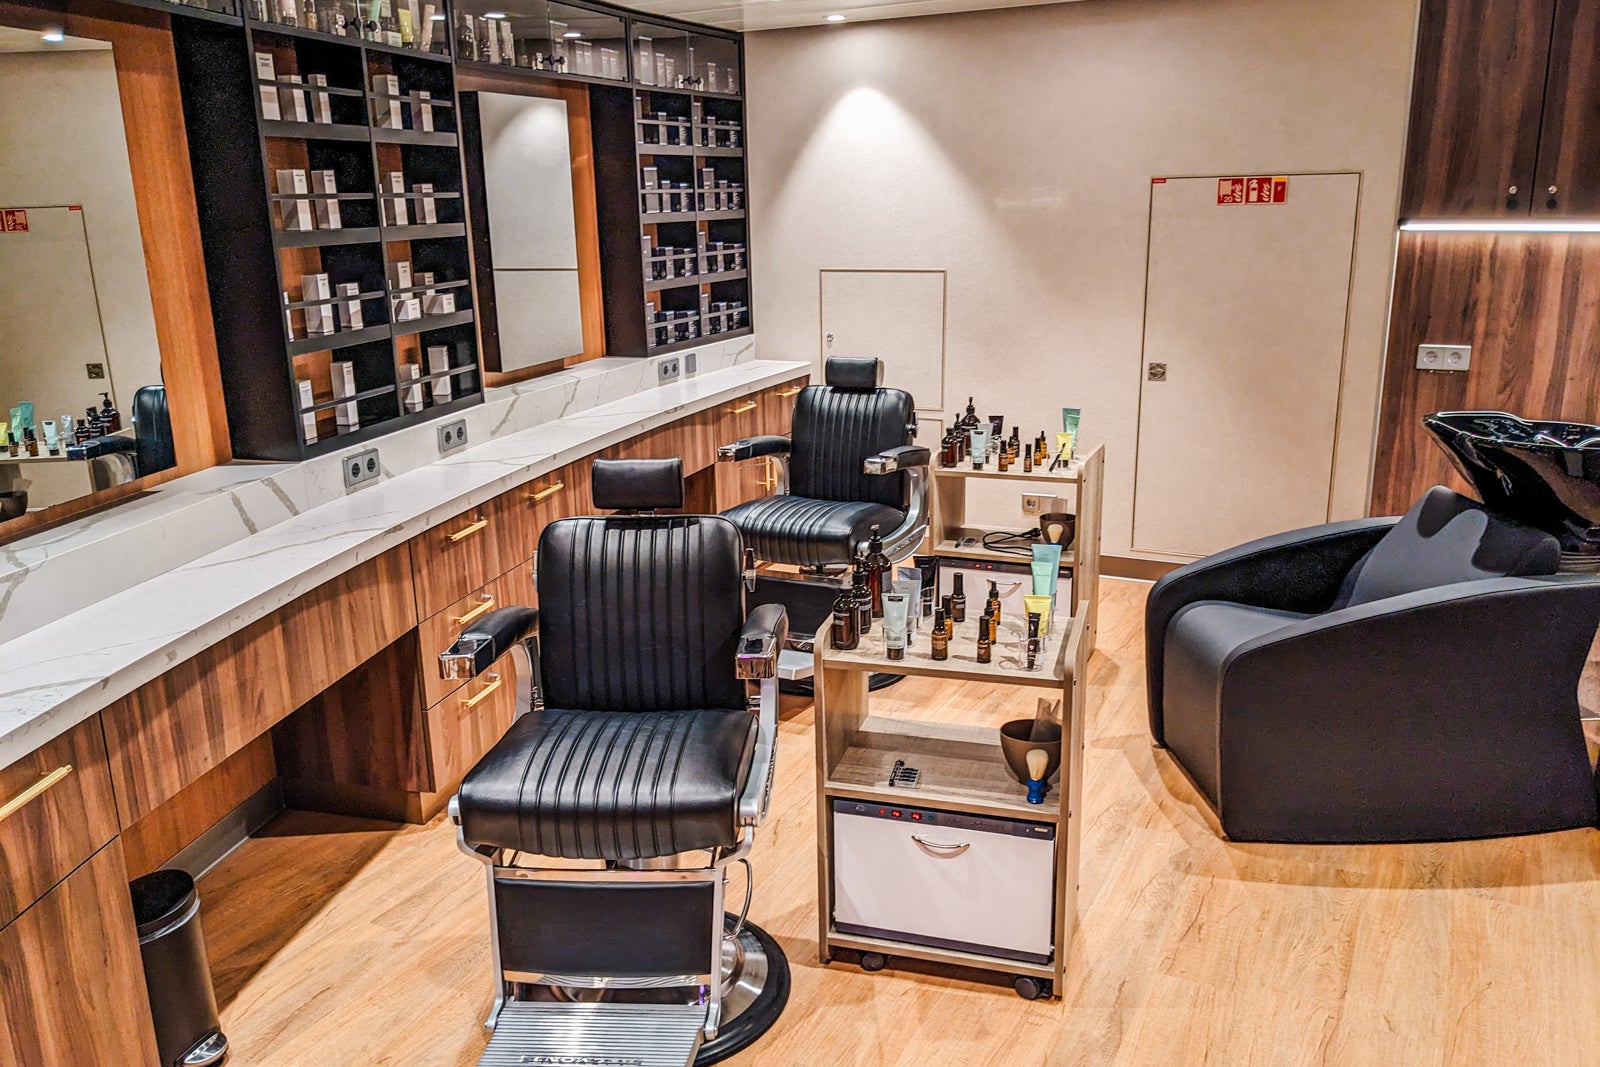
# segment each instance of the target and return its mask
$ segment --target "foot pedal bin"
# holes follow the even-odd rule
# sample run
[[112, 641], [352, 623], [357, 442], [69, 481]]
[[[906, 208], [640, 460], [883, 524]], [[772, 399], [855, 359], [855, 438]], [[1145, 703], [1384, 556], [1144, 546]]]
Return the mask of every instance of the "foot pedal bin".
[[707, 1008], [700, 1004], [553, 1003], [511, 1001], [501, 1010], [491, 1039], [478, 1067], [681, 1067], [693, 1062], [702, 1038]]

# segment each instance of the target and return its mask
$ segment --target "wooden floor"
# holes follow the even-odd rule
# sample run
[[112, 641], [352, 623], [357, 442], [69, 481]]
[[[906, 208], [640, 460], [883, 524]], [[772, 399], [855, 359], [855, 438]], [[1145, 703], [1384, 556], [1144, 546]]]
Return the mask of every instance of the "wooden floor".
[[[1214, 821], [1167, 756], [1151, 748], [1145, 722], [1140, 583], [1106, 581], [1098, 652], [1091, 667], [1079, 929], [1062, 1001], [1028, 1003], [976, 972], [896, 969], [869, 975], [848, 962], [819, 965], [816, 946], [811, 706], [797, 703], [784, 717], [773, 818], [756, 842], [754, 919], [781, 939], [795, 976], [791, 1001], [775, 1029], [733, 1063], [805, 1067], [1081, 1064], [1593, 1065], [1600, 1048], [1600, 832], [1583, 831], [1486, 842], [1406, 846], [1313, 847], [1231, 844], [1219, 839]], [[480, 1025], [490, 999], [483, 869], [456, 851], [448, 823], [406, 828], [290, 812], [204, 879], [205, 924], [234, 1065], [472, 1065], [487, 1038]], [[1025, 691], [912, 679], [874, 698], [945, 718], [995, 723], [1014, 716]]]

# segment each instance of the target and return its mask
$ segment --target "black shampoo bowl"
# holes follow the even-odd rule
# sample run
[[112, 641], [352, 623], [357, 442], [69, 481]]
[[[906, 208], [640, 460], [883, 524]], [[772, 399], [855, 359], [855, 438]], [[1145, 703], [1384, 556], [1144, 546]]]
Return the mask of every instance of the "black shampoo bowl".
[[1557, 536], [1566, 559], [1581, 555], [1585, 563], [1600, 563], [1600, 426], [1568, 422], [1528, 421], [1503, 412], [1443, 412], [1423, 417], [1423, 422], [1491, 510]]

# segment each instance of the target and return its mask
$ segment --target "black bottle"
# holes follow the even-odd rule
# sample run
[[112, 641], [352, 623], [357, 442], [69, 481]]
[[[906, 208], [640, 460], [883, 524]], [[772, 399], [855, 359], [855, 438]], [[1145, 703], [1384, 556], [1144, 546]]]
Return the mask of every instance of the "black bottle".
[[985, 608], [985, 613], [989, 619], [990, 641], [996, 640], [998, 624], [1001, 614], [1001, 608], [996, 581], [990, 581], [987, 601]]
[[101, 418], [106, 427], [104, 433], [116, 433], [122, 429], [121, 414], [113, 405], [108, 392], [102, 392], [103, 403], [100, 413]]
[[884, 585], [891, 563], [883, 550], [883, 545], [879, 526], [875, 524], [870, 527], [870, 535], [866, 558], [867, 582], [871, 600], [871, 613], [874, 618], [882, 618], [884, 614], [883, 605]]
[[992, 619], [988, 614], [984, 614], [979, 621], [976, 649], [976, 662], [986, 664], [992, 662]]
[[852, 581], [852, 596], [856, 604], [858, 620], [858, 636], [871, 633], [872, 611], [872, 601], [870, 589], [867, 582], [867, 568], [865, 555], [859, 552], [855, 559], [855, 566]]
[[858, 621], [855, 600], [850, 590], [841, 588], [834, 602], [832, 612], [831, 647], [840, 650], [849, 650], [857, 648], [859, 644]]
[[953, 591], [951, 597], [951, 617], [954, 623], [960, 624], [964, 622], [966, 617], [966, 598], [964, 590], [964, 575], [960, 572], [953, 574]]
[[39, 453], [39, 446], [37, 437], [33, 428], [29, 427], [25, 429], [24, 438], [24, 443], [27, 454], [32, 457], [37, 457]]
[[18, 457], [20, 450], [20, 446], [13, 432], [7, 431], [7, 450], [10, 457]]
[[935, 610], [934, 624], [930, 633], [931, 641], [931, 658], [935, 660], [948, 660], [949, 635], [946, 631], [947, 622], [942, 608]]

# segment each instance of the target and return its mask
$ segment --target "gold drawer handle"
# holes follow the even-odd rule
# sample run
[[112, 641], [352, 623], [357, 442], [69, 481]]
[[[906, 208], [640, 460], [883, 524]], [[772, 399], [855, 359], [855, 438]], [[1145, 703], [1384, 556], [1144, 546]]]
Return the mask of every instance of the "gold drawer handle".
[[782, 398], [787, 398], [795, 396], [803, 390], [804, 386], [798, 386], [779, 391], [777, 395]]
[[560, 481], [556, 481], [549, 486], [532, 494], [531, 497], [532, 502], [537, 503], [542, 501], [558, 493], [564, 489], [564, 482]]
[[476, 520], [464, 528], [447, 536], [450, 543], [457, 543], [479, 532], [488, 526], [489, 520], [480, 514]]
[[484, 676], [489, 680], [487, 685], [475, 695], [463, 699], [461, 703], [464, 710], [471, 710], [495, 692], [504, 683], [501, 675], [492, 672]]
[[734, 414], [742, 414], [753, 410], [759, 405], [754, 401], [749, 402], [732, 408], [729, 413]]
[[452, 620], [455, 625], [463, 625], [472, 621], [493, 608], [496, 598], [491, 594], [482, 594], [480, 604], [462, 615]]
[[45, 775], [14, 798], [0, 806], [0, 823], [10, 817], [73, 772], [73, 765], [67, 764]]

